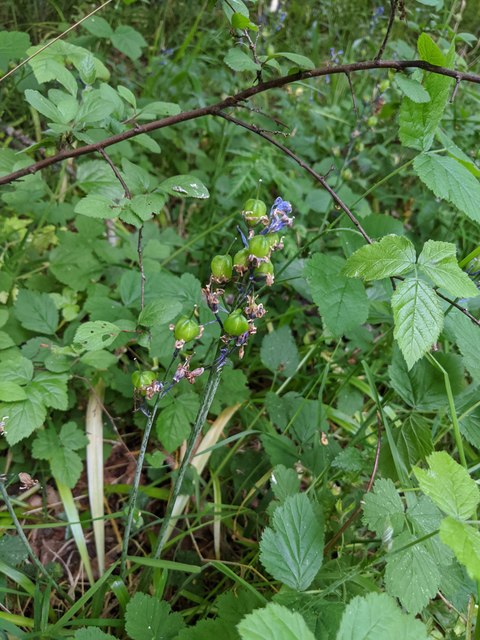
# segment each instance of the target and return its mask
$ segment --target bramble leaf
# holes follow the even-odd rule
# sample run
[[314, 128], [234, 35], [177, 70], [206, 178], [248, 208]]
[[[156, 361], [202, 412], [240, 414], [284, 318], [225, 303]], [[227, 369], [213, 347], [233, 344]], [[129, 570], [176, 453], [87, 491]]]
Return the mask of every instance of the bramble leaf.
[[397, 275], [402, 275], [412, 270], [415, 264], [416, 257], [414, 245], [405, 237], [391, 234], [384, 237], [378, 242], [361, 247], [348, 258], [342, 273], [350, 278], [362, 278], [367, 281], [380, 279]]
[[453, 550], [459, 562], [465, 566], [470, 577], [476, 580], [480, 580], [480, 534], [477, 529], [468, 524], [451, 517], [445, 517], [440, 524], [440, 539]]
[[426, 353], [438, 338], [443, 327], [443, 313], [433, 289], [423, 282], [415, 278], [409, 278], [398, 285], [391, 299], [395, 327], [394, 336], [398, 343], [409, 369]]
[[73, 341], [74, 344], [78, 344], [83, 349], [89, 351], [95, 351], [106, 347], [113, 343], [121, 331], [119, 327], [112, 323], [104, 321], [95, 321], [82, 324], [76, 331]]
[[435, 285], [444, 289], [454, 297], [475, 297], [480, 294], [474, 283], [465, 272], [460, 269], [456, 257], [456, 249], [454, 244], [446, 242], [428, 240], [425, 244], [418, 258], [418, 263], [419, 269], [431, 279]]
[[387, 527], [392, 527], [395, 534], [399, 533], [403, 530], [405, 520], [404, 515], [404, 506], [392, 480], [380, 478], [376, 481], [371, 492], [367, 493], [364, 498], [363, 517], [363, 522], [367, 525], [369, 529], [376, 532], [379, 536], [383, 535]]
[[269, 603], [266, 607], [256, 610], [244, 617], [237, 627], [242, 640], [264, 640], [267, 638], [275, 638], [275, 640], [315, 640], [315, 637], [308, 627], [304, 619], [299, 613], [291, 611], [287, 607], [274, 603]]
[[58, 323], [58, 312], [55, 306], [53, 299], [46, 293], [24, 289], [20, 289], [14, 307], [16, 316], [23, 327], [32, 331], [42, 334], [50, 335], [55, 333]]
[[270, 333], [266, 334], [262, 341], [260, 356], [263, 364], [274, 373], [279, 373], [284, 376], [288, 377], [294, 375], [299, 362], [298, 350], [290, 329], [286, 324], [278, 329]]
[[129, 636], [133, 640], [172, 640], [177, 637], [178, 633], [185, 625], [183, 618], [179, 612], [172, 613], [171, 608], [169, 604], [153, 596], [142, 593], [136, 593], [130, 600], [126, 608], [125, 619], [125, 628]]

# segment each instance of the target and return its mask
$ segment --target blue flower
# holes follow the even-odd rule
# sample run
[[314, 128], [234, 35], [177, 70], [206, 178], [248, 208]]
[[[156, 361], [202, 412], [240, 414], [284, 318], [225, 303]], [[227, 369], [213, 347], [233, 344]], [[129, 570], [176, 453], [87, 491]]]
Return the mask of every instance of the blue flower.
[[264, 235], [268, 233], [272, 233], [277, 232], [286, 227], [291, 227], [295, 218], [287, 216], [293, 211], [290, 202], [284, 200], [279, 196], [274, 202], [271, 208], [269, 216], [269, 225], [261, 233]]

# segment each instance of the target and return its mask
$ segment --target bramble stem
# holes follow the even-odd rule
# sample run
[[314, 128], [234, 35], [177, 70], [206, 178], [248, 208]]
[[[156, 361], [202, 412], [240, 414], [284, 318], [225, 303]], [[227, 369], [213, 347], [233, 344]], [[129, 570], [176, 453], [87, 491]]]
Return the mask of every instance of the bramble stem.
[[50, 584], [68, 603], [73, 604], [73, 601], [70, 597], [57, 583], [48, 572], [37, 557], [28, 540], [16, 515], [3, 481], [0, 481], [0, 492], [4, 501], [10, 516], [12, 520], [18, 535], [22, 541], [33, 563], [39, 571], [47, 580]]

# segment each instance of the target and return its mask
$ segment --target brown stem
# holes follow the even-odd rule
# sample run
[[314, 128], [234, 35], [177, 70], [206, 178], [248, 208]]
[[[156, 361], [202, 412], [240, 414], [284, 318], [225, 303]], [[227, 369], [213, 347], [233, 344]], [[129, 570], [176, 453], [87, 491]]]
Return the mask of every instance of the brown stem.
[[253, 86], [214, 104], [185, 112], [141, 125], [137, 125], [131, 129], [109, 137], [101, 141], [73, 149], [66, 149], [48, 158], [43, 159], [29, 166], [4, 176], [0, 178], [0, 185], [7, 184], [69, 158], [73, 158], [95, 152], [117, 143], [149, 132], [208, 115], [216, 115], [219, 111], [235, 106], [239, 103], [268, 90], [281, 87], [297, 81], [329, 75], [350, 73], [358, 71], [366, 71], [376, 69], [392, 69], [398, 71], [402, 71], [409, 68], [419, 68], [434, 73], [473, 83], [480, 84], [480, 75], [440, 67], [421, 60], [414, 60], [400, 61], [391, 60], [385, 61], [366, 61], [334, 66], [327, 66], [280, 77]]
[[120, 172], [109, 156], [102, 147], [98, 151], [109, 165], [124, 190], [124, 194], [127, 199], [131, 200], [132, 196], [130, 191]]
[[137, 250], [139, 267], [141, 276], [141, 309], [144, 310], [145, 296], [145, 288], [146, 278], [144, 270], [143, 259], [142, 239], [143, 237], [143, 225], [139, 228], [138, 237]]
[[[360, 503], [342, 526], [327, 543], [324, 548], [324, 555], [326, 555], [330, 549], [334, 546], [336, 542], [349, 527], [362, 511], [362, 503]], [[374, 464], [365, 493], [370, 492], [373, 486], [378, 467], [381, 444], [381, 418], [379, 413], [377, 411], [377, 443]]]
[[347, 73], [346, 75], [348, 82], [352, 98], [354, 112], [357, 120], [359, 119], [359, 113], [358, 109], [357, 102], [351, 77], [350, 73]]
[[374, 59], [375, 61], [379, 61], [383, 55], [392, 29], [395, 17], [398, 4], [398, 0], [390, 0], [391, 7], [389, 19], [386, 32], [382, 43], [377, 54]]

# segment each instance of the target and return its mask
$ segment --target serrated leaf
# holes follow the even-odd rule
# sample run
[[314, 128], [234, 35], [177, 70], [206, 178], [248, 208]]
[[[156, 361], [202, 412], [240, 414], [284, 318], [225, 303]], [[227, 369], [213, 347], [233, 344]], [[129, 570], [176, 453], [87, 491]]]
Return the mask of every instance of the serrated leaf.
[[24, 289], [21, 289], [18, 294], [17, 299], [14, 306], [15, 314], [23, 327], [41, 334], [49, 335], [54, 334], [57, 328], [59, 318], [58, 313], [52, 298], [46, 293]]
[[68, 377], [66, 374], [60, 374], [48, 372], [38, 372], [29, 388], [30, 389], [35, 388], [41, 394], [42, 402], [48, 407], [65, 411], [68, 404], [67, 385]]
[[395, 81], [402, 93], [415, 103], [425, 103], [430, 101], [430, 96], [426, 89], [418, 81], [408, 77], [399, 73], [395, 77]]
[[49, 459], [53, 476], [55, 477], [56, 481], [60, 482], [70, 488], [74, 488], [79, 479], [83, 469], [83, 464], [79, 456], [76, 452], [58, 445], [52, 452], [52, 454]]
[[[403, 533], [395, 539], [392, 549], [392, 553], [387, 555], [387, 562], [385, 574], [385, 585], [389, 594], [398, 598], [407, 611], [415, 615], [421, 611], [436, 595], [441, 582], [441, 574], [436, 561], [428, 552], [422, 544], [410, 544], [415, 542], [415, 536], [407, 532]], [[408, 545], [412, 545], [401, 551], [397, 550]]]
[[448, 515], [462, 519], [467, 519], [473, 515], [480, 500], [480, 493], [477, 485], [466, 469], [459, 464], [447, 453], [442, 451], [434, 453], [427, 458], [429, 469], [424, 470], [414, 466], [414, 472], [422, 491], [431, 498], [436, 505]]
[[248, 54], [244, 52], [237, 48], [233, 48], [229, 50], [224, 58], [224, 62], [232, 69], [235, 71], [250, 71], [255, 72], [261, 69], [261, 66], [253, 61]]
[[130, 203], [130, 206], [133, 211], [142, 221], [146, 221], [150, 219], [152, 215], [158, 215], [165, 205], [166, 198], [165, 194], [151, 193], [149, 194], [140, 194], [133, 197]]
[[127, 25], [120, 25], [115, 30], [110, 39], [114, 47], [123, 53], [132, 60], [136, 60], [141, 56], [143, 48], [147, 46], [147, 43], [141, 34], [131, 26]]
[[308, 627], [304, 619], [299, 613], [291, 611], [287, 608], [281, 605], [274, 603], [269, 603], [265, 608], [258, 609], [244, 617], [237, 627], [239, 633], [242, 640], [264, 640], [267, 638], [275, 638], [275, 640], [315, 640], [315, 637]]
[[14, 567], [20, 565], [28, 556], [28, 552], [22, 540], [16, 535], [9, 535], [5, 533], [0, 539], [0, 560]]
[[83, 324], [76, 331], [73, 342], [79, 345], [83, 349], [89, 351], [99, 350], [108, 346], [113, 343], [120, 333], [120, 328], [116, 325], [112, 323], [104, 321], [96, 321]]
[[129, 204], [128, 200], [124, 199], [119, 203], [114, 202], [112, 199], [103, 195], [93, 193], [79, 200], [74, 209], [75, 213], [84, 215], [93, 218], [105, 219], [114, 218], [120, 215], [125, 205]]
[[58, 446], [58, 436], [56, 432], [53, 428], [46, 428], [48, 429], [43, 429], [38, 432], [32, 444], [32, 455], [35, 459], [46, 460], [50, 460], [52, 454]]
[[27, 396], [23, 387], [18, 384], [14, 382], [8, 381], [3, 381], [0, 385], [0, 401], [11, 402], [15, 402], [25, 400]]
[[395, 327], [394, 336], [398, 343], [409, 369], [428, 351], [438, 338], [443, 327], [443, 313], [433, 289], [423, 282], [415, 278], [409, 278], [400, 283], [397, 287], [391, 299]]
[[114, 636], [106, 633], [97, 627], [89, 627], [91, 626], [75, 630], [74, 639], [77, 640], [117, 640]]
[[462, 354], [463, 361], [466, 368], [476, 383], [480, 385], [480, 342], [479, 338], [480, 332], [479, 327], [473, 324], [467, 317], [457, 310], [453, 309], [451, 314], [447, 315], [447, 323], [448, 329], [452, 331], [456, 339], [459, 348]]
[[456, 249], [454, 244], [446, 242], [427, 240], [418, 259], [418, 265], [421, 271], [425, 274], [433, 281], [435, 285], [444, 289], [453, 296], [462, 298], [475, 297], [480, 294], [476, 286], [466, 273], [461, 270], [456, 259]]
[[413, 167], [418, 176], [437, 197], [448, 201], [474, 221], [480, 223], [480, 210], [478, 206], [480, 199], [480, 183], [469, 170], [454, 158], [431, 153], [424, 153], [415, 158]]
[[76, 450], [85, 447], [88, 443], [88, 438], [78, 426], [75, 422], [71, 421], [70, 422], [63, 424], [60, 431], [59, 438], [63, 446], [72, 450]]
[[[336, 336], [342, 335], [356, 328], [367, 320], [369, 307], [368, 299], [362, 283], [351, 279], [343, 275], [342, 271], [345, 261], [338, 256], [327, 255], [316, 253], [306, 263], [305, 276], [310, 287], [313, 300], [319, 308], [327, 328]], [[354, 308], [356, 313], [351, 313]]]
[[424, 624], [410, 615], [404, 614], [397, 605], [394, 599], [385, 594], [377, 593], [371, 593], [364, 597], [357, 596], [350, 601], [344, 612], [336, 640], [381, 640], [385, 639], [406, 640], [428, 640], [427, 630]]
[[272, 490], [277, 500], [284, 502], [289, 497], [298, 493], [300, 489], [300, 480], [297, 474], [293, 469], [289, 469], [282, 465], [276, 465], [272, 472], [270, 481]]
[[209, 198], [210, 195], [206, 187], [196, 176], [190, 175], [178, 175], [165, 180], [160, 184], [159, 189], [171, 195], [178, 197], [192, 197], [202, 199]]
[[440, 539], [453, 550], [459, 562], [465, 566], [470, 577], [478, 581], [480, 580], [480, 534], [478, 530], [467, 524], [459, 521], [451, 517], [445, 517], [441, 523], [440, 528]]
[[[431, 37], [431, 36], [426, 33], [421, 33], [418, 38], [417, 43], [417, 48], [419, 53], [420, 59], [438, 66], [443, 66], [447, 63], [445, 56], [441, 50]], [[435, 4], [438, 0], [434, 0]]]
[[179, 301], [170, 299], [159, 299], [146, 304], [144, 308], [141, 312], [138, 319], [138, 324], [147, 327], [152, 327], [156, 325], [162, 325], [167, 323], [174, 319], [182, 310], [182, 305]]
[[270, 333], [266, 334], [262, 341], [260, 355], [262, 363], [273, 372], [288, 377], [294, 375], [299, 362], [298, 350], [290, 329], [286, 324], [284, 326]]
[[125, 620], [125, 628], [129, 636], [133, 640], [174, 640], [185, 624], [180, 613], [172, 613], [170, 605], [166, 602], [147, 594], [140, 593], [136, 593], [130, 600], [126, 607]]
[[308, 589], [322, 565], [324, 537], [323, 524], [319, 520], [306, 494], [302, 493], [286, 498], [285, 502], [275, 510], [272, 519], [272, 528], [265, 528], [260, 544], [260, 560], [268, 572], [277, 580], [296, 590], [301, 591]]
[[8, 64], [10, 61], [15, 60], [24, 56], [30, 44], [30, 38], [28, 33], [16, 31], [0, 31], [0, 71], [3, 72], [7, 70]]
[[364, 496], [363, 521], [370, 530], [374, 531], [381, 537], [388, 527], [392, 527], [394, 534], [400, 533], [403, 529], [405, 520], [404, 515], [404, 506], [393, 482], [389, 479], [378, 479], [373, 486], [373, 490]]
[[10, 445], [16, 444], [27, 437], [43, 424], [46, 416], [46, 409], [38, 393], [30, 392], [26, 400], [19, 402], [9, 403], [5, 403], [0, 406], [0, 414], [3, 416], [8, 416], [6, 439]]
[[32, 361], [22, 356], [17, 356], [13, 358], [2, 362], [0, 362], [0, 383], [8, 381], [21, 385], [25, 385], [32, 379], [34, 370]]
[[169, 453], [177, 449], [180, 445], [188, 436], [190, 432], [191, 426], [197, 414], [200, 403], [199, 397], [194, 393], [184, 393], [180, 395], [166, 407], [162, 409], [156, 422], [156, 427], [157, 435], [165, 448]]
[[397, 438], [397, 446], [402, 459], [407, 460], [412, 464], [416, 463], [427, 456], [433, 451], [432, 431], [431, 425], [421, 415], [409, 414], [401, 426]]
[[343, 271], [344, 275], [354, 278], [362, 278], [368, 281], [380, 279], [397, 275], [402, 275], [412, 270], [415, 264], [416, 257], [414, 245], [405, 237], [391, 234], [383, 237], [380, 241], [362, 247], [351, 255], [347, 260]]

